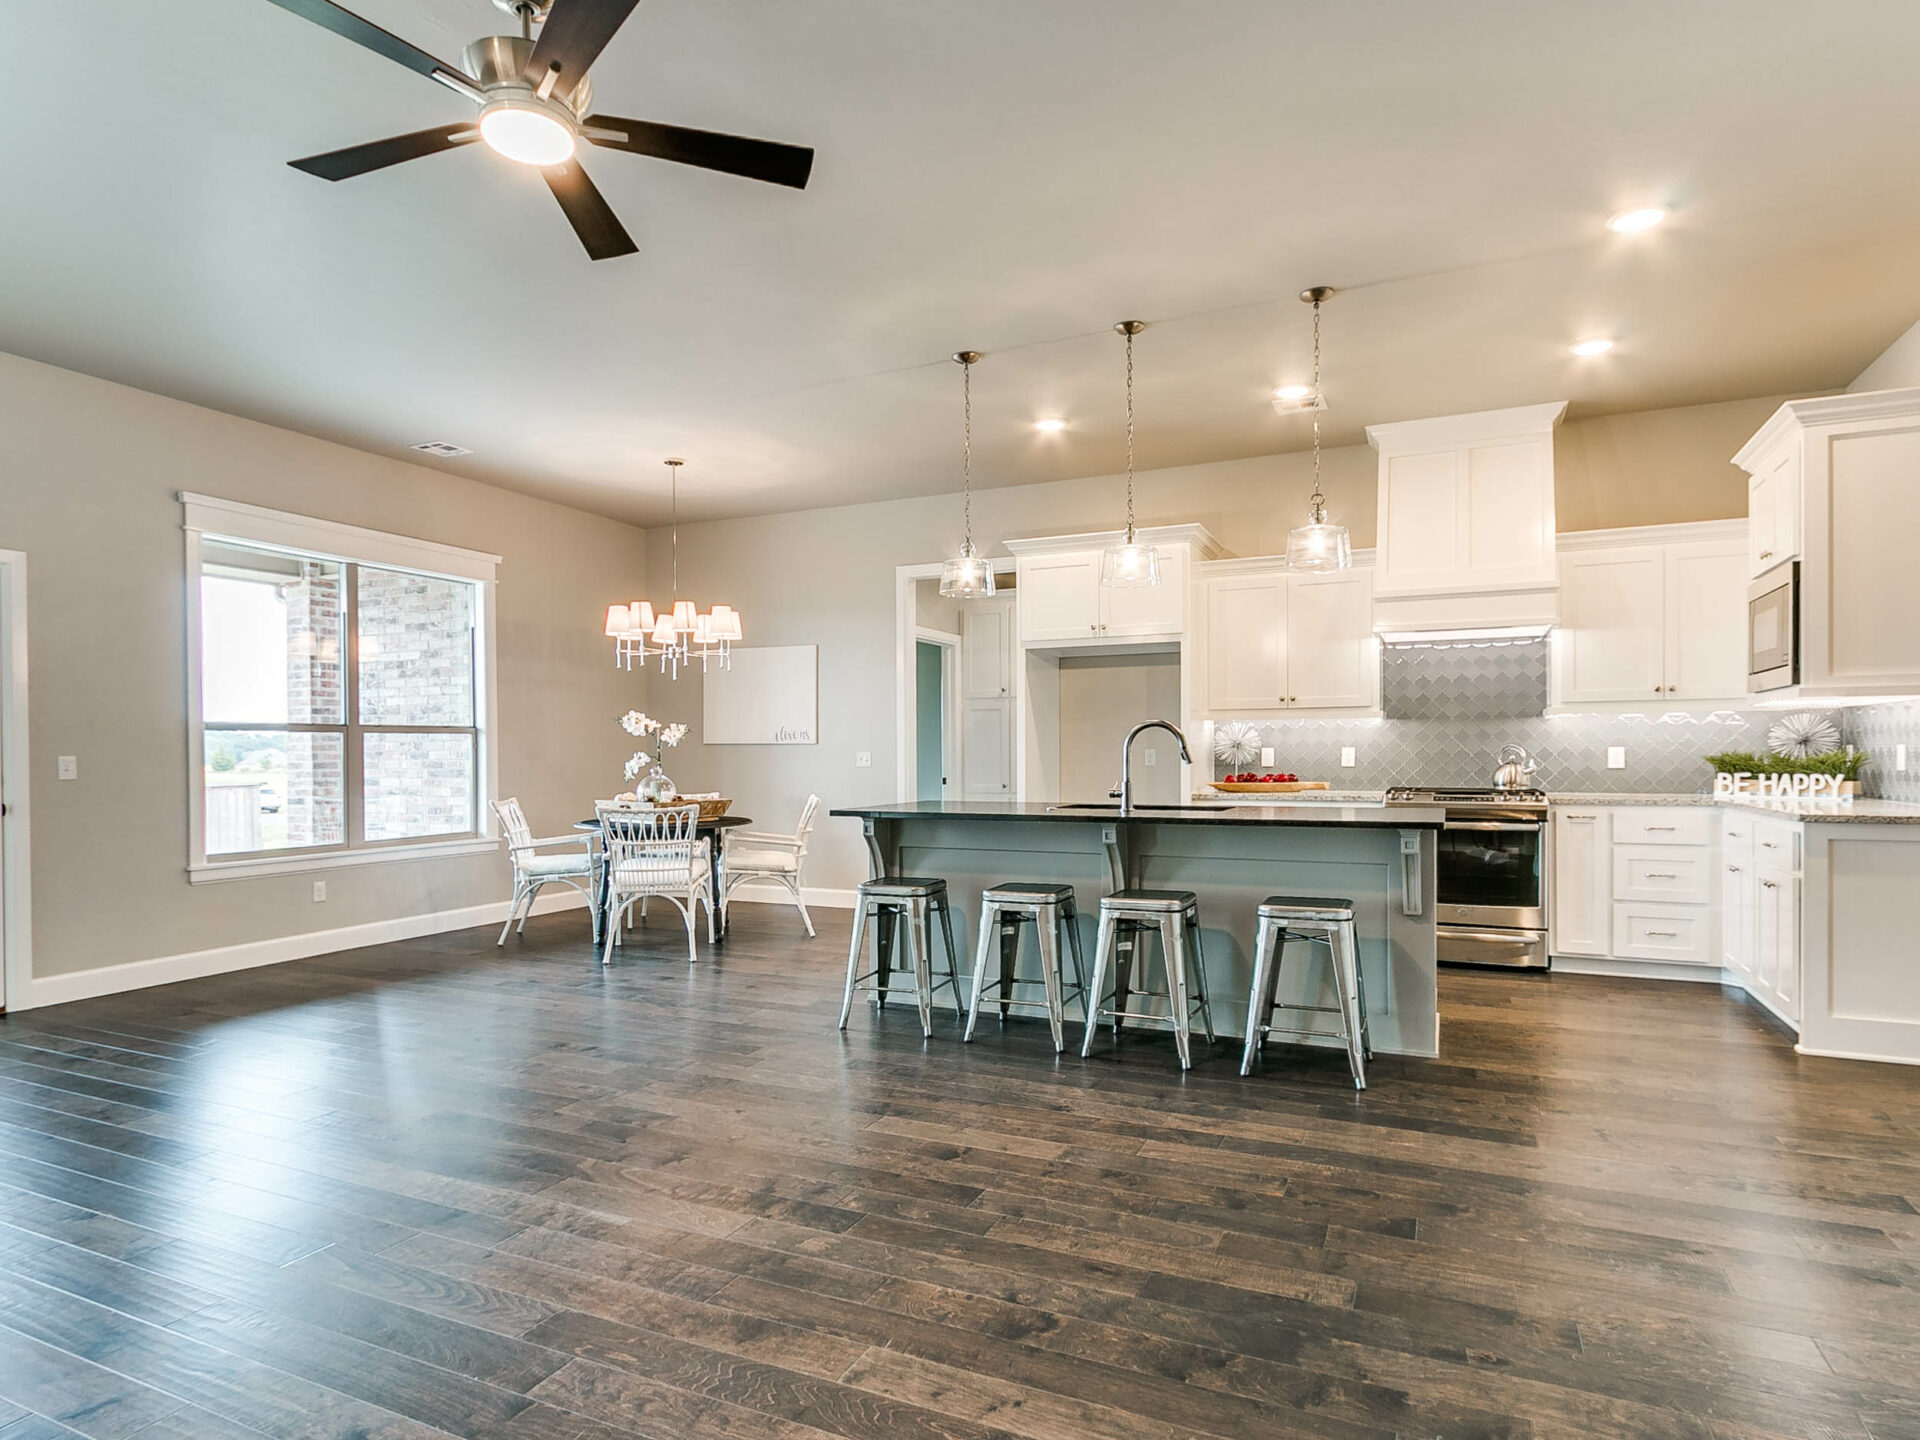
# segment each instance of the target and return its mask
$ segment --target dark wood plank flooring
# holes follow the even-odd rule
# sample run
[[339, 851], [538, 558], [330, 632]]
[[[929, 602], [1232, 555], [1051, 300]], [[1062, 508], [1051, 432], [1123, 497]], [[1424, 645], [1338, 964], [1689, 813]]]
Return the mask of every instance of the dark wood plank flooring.
[[689, 971], [676, 925], [657, 919], [602, 973], [575, 914], [541, 918], [503, 952], [477, 930], [0, 1019], [0, 1440], [241, 1440], [257, 1436], [375, 1440], [668, 1440], [939, 1440], [1245, 1437], [1801, 1437], [1894, 1440], [1920, 1431], [1920, 1072], [1801, 1058], [1758, 1009], [1713, 987], [1450, 972], [1442, 978], [1444, 1062], [1377, 1061], [1374, 1089], [1356, 1097], [1337, 1054], [1283, 1049], [1245, 1082], [1225, 1044], [1182, 1080], [1162, 1037], [1130, 1038], [1119, 1053], [1056, 1061], [1039, 1022], [991, 1023], [964, 1049], [949, 1015], [928, 1044], [904, 1005], [835, 1031], [846, 916], [829, 912], [811, 944], [785, 909], [740, 906], [732, 938]]

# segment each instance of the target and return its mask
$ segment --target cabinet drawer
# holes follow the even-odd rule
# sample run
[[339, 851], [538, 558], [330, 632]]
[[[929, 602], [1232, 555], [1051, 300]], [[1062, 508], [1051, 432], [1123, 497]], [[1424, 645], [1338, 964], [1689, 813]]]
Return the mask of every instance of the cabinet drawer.
[[1756, 820], [1754, 816], [1724, 810], [1721, 814], [1720, 832], [1721, 846], [1724, 855], [1738, 857], [1750, 857], [1753, 851], [1754, 831]]
[[1710, 848], [1658, 845], [1615, 845], [1612, 854], [1612, 898], [1617, 901], [1649, 901], [1688, 904], [1705, 904], [1711, 901], [1713, 873]]
[[1616, 844], [1709, 846], [1714, 834], [1713, 820], [1716, 812], [1709, 806], [1684, 808], [1623, 808], [1615, 811], [1613, 822], [1613, 838]]
[[1713, 941], [1712, 908], [1632, 902], [1614, 904], [1613, 952], [1616, 957], [1717, 966], [1718, 958]]
[[1790, 872], [1798, 872], [1801, 867], [1801, 828], [1796, 822], [1758, 818], [1754, 822], [1754, 856], [1755, 862]]

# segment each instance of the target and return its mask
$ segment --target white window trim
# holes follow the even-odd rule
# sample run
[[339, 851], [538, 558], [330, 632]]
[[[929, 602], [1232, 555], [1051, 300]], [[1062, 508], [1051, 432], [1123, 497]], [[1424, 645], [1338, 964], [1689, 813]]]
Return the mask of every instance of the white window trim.
[[[499, 839], [490, 803], [498, 794], [496, 599], [495, 574], [502, 556], [187, 492], [180, 492], [185, 546], [185, 605], [187, 640], [188, 761], [186, 774], [189, 806], [188, 879], [193, 884], [259, 878], [303, 872], [455, 857], [498, 851]], [[203, 713], [199, 671], [201, 652], [200, 576], [202, 536], [277, 546], [339, 560], [479, 582], [479, 638], [475, 659], [475, 682], [481, 702], [476, 805], [477, 835], [355, 849], [341, 849], [210, 861], [205, 854]]]

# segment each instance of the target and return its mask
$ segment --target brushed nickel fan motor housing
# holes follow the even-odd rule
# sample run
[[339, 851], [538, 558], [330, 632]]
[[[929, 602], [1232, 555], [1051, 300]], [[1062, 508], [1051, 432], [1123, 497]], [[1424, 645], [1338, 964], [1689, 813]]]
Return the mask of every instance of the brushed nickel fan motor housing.
[[516, 36], [487, 36], [473, 42], [464, 52], [465, 72], [474, 78], [491, 101], [509, 101], [547, 111], [573, 131], [578, 129], [581, 117], [591, 112], [592, 88], [590, 77], [584, 75], [568, 90], [556, 89], [544, 99], [524, 77], [535, 43]]
[[518, 19], [526, 12], [531, 22], [537, 24], [545, 20], [553, 0], [492, 0], [497, 8]]

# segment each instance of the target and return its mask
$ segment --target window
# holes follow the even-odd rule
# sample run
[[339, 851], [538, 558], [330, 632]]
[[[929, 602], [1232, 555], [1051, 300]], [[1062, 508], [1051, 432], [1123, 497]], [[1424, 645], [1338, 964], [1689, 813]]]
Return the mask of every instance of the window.
[[[191, 682], [199, 699], [194, 730], [197, 798], [190, 869], [282, 869], [272, 861], [339, 863], [481, 837], [485, 748], [483, 696], [487, 585], [473, 575], [439, 573], [392, 562], [473, 556], [441, 547], [208, 501], [219, 513], [199, 514], [195, 496], [188, 499], [189, 579], [195, 593]], [[326, 550], [281, 542], [291, 539], [320, 541]]]

